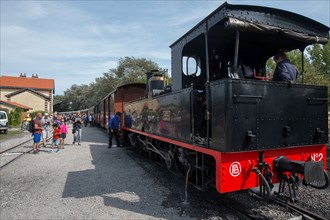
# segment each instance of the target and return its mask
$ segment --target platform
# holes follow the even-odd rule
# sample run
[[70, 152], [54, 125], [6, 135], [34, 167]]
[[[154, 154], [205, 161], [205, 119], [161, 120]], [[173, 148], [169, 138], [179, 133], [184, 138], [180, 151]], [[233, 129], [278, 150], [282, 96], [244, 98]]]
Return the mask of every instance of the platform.
[[1, 196], [0, 219], [157, 219], [161, 218], [174, 219], [182, 219], [173, 208], [166, 208], [161, 205], [169, 191], [153, 179], [125, 153], [125, 149], [114, 147], [108, 150], [108, 136], [104, 130], [94, 127], [83, 127], [81, 145], [72, 145], [72, 133], [67, 134], [65, 149], [57, 153], [49, 153], [50, 145], [42, 148], [39, 154], [28, 153], [1, 169]]

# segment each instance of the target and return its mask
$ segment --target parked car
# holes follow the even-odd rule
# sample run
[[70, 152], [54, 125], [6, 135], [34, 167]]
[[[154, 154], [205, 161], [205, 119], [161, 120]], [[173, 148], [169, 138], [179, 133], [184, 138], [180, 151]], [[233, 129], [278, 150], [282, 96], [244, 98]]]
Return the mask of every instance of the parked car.
[[0, 111], [0, 132], [2, 132], [6, 134], [7, 134], [8, 130], [8, 117], [6, 112], [4, 111]]

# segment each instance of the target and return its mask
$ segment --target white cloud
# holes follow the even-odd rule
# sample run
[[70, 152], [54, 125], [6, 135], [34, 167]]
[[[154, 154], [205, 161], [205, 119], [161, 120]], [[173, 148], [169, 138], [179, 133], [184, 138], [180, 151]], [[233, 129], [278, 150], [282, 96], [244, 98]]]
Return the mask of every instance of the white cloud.
[[[115, 68], [119, 58], [127, 56], [141, 57], [155, 61], [163, 68], [170, 68], [171, 62], [171, 52], [169, 46], [206, 16], [223, 3], [223, 1], [126, 1], [1, 1], [1, 74], [19, 75], [21, 71], [29, 74], [38, 73], [41, 78], [54, 78], [56, 82], [56, 92], [61, 93], [73, 84], [87, 84], [93, 82], [95, 78], [100, 76], [111, 68]], [[301, 13], [316, 20], [329, 25], [329, 2], [325, 1], [277, 1], [232, 1], [231, 4], [252, 4], [276, 7]]]
[[25, 1], [27, 2], [22, 2], [21, 8], [22, 7], [24, 7], [24, 18], [27, 19], [41, 19], [47, 16], [47, 9], [48, 8], [44, 7], [43, 2], [35, 2]]

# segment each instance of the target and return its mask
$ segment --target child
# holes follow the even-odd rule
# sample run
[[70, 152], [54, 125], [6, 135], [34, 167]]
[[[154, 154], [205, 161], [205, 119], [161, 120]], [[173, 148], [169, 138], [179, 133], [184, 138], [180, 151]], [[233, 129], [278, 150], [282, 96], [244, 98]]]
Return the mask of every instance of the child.
[[61, 149], [64, 149], [64, 141], [66, 137], [66, 134], [68, 134], [68, 130], [64, 119], [63, 120], [62, 118], [60, 127], [61, 129], [61, 142], [60, 140]]
[[57, 150], [54, 152], [59, 152], [60, 148], [60, 140], [61, 130], [58, 124], [56, 123], [55, 123], [51, 126], [53, 126], [53, 142], [52, 149], [49, 151], [52, 152], [54, 151], [54, 145], [58, 146], [57, 147]]

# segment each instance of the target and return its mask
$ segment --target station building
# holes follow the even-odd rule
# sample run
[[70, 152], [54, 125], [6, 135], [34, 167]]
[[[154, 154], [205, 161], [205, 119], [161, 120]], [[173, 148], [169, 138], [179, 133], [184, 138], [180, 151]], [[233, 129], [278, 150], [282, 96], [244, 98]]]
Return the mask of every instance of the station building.
[[34, 74], [30, 77], [27, 76], [26, 73], [21, 73], [19, 77], [9, 76], [0, 76], [0, 109], [6, 111], [8, 113], [16, 108], [22, 109], [26, 114], [29, 112], [39, 111], [43, 111], [53, 114], [53, 95], [55, 91], [54, 88], [55, 88], [54, 79], [49, 79], [39, 78], [38, 74]]

